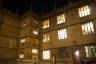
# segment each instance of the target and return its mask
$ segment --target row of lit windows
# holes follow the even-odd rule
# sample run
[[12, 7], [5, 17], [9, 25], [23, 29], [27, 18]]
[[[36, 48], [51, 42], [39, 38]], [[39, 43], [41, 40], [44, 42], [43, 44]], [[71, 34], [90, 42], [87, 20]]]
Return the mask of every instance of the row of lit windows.
[[[38, 31], [34, 30], [33, 29], [33, 33], [34, 35], [38, 35]], [[21, 41], [21, 43], [25, 43], [26, 39], [21, 39], [20, 43]]]
[[[42, 53], [43, 57], [42, 55], [43, 59], [50, 59], [50, 50], [47, 50], [43, 51], [43, 55]], [[37, 49], [32, 49], [32, 53], [36, 53], [35, 54], [38, 52]], [[20, 54], [19, 58], [22, 59], [24, 58], [24, 54]]]
[[[96, 46], [85, 46], [86, 57], [96, 57]], [[42, 54], [43, 59], [50, 59], [51, 55], [50, 50], [44, 50]], [[77, 56], [79, 56], [80, 53], [79, 50], [75, 51], [74, 55], [75, 54]], [[38, 52], [37, 49], [32, 49], [32, 53], [37, 53]], [[20, 58], [24, 58], [24, 54], [20, 54]]]
[[[43, 58], [44, 60], [48, 60], [52, 57], [51, 56], [50, 50], [44, 50], [43, 53]], [[76, 50], [74, 54], [77, 56], [79, 56], [79, 50]]]
[[[35, 54], [39, 53], [38, 52], [38, 50], [36, 49], [32, 49], [32, 53]], [[20, 54], [19, 57], [19, 58], [23, 59], [21, 58], [24, 58], [24, 54]]]
[[[78, 12], [80, 17], [84, 17], [85, 16], [90, 15], [90, 8], [87, 4], [86, 6], [84, 6], [80, 8], [78, 8]], [[65, 15], [64, 14], [60, 14], [62, 15], [57, 16], [57, 24], [60, 24], [65, 22]], [[50, 27], [49, 26], [49, 19], [44, 21], [43, 22], [43, 29]]]
[[[62, 14], [58, 16], [57, 17], [57, 24], [60, 24], [65, 22], [65, 16], [66, 15]], [[50, 27], [49, 26], [49, 19], [44, 21], [43, 22], [43, 29]]]
[[[38, 35], [38, 30], [33, 30], [33, 32], [31, 32], [35, 35]], [[38, 50], [36, 49], [32, 49], [32, 53], [38, 53]], [[20, 43], [25, 43], [26, 41], [26, 39], [22, 39], [21, 38]], [[23, 59], [21, 58], [24, 58], [24, 54], [20, 54], [19, 57], [19, 58]]]
[[[88, 23], [81, 25], [82, 29], [83, 35], [86, 35], [94, 33], [94, 27], [92, 22], [88, 22]], [[66, 29], [60, 29], [62, 30], [58, 30], [58, 37], [59, 41], [61, 39], [66, 39], [67, 37], [67, 33]], [[43, 34], [43, 42], [47, 42], [50, 41], [50, 36], [48, 32], [47, 34]], [[23, 39], [22, 38], [21, 43], [23, 43], [27, 40], [25, 39]], [[34, 32], [32, 33], [37, 35], [39, 33], [35, 31], [32, 31]]]
[[[61, 39], [66, 39], [67, 37], [67, 33], [66, 29], [60, 29], [62, 30], [58, 30], [58, 37], [59, 41]], [[49, 33], [45, 33], [47, 34], [43, 34], [43, 42], [47, 42], [50, 41], [50, 37]]]
[[[94, 57], [95, 59], [96, 57], [96, 45], [92, 46], [85, 46], [86, 57], [87, 57], [90, 58], [88, 57], [92, 58]], [[43, 51], [43, 59], [47, 59], [46, 60], [50, 59], [51, 55], [50, 50], [47, 50]], [[74, 53], [76, 57], [80, 56], [80, 51], [78, 50], [77, 49]]]
[[[88, 22], [88, 23], [81, 25], [82, 29], [83, 35], [86, 35], [94, 33], [94, 27], [92, 22]], [[67, 30], [65, 29], [62, 29], [58, 30], [58, 38], [59, 40], [63, 39], [67, 39]], [[43, 34], [43, 42], [47, 42], [50, 41], [50, 37], [49, 33], [45, 33], [47, 34]]]

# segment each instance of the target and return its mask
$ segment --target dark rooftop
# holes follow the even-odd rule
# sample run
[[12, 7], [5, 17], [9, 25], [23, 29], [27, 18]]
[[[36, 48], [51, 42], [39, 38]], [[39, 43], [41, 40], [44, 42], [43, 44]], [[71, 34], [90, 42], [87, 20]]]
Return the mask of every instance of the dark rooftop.
[[18, 12], [18, 14], [21, 15], [27, 12], [31, 9], [36, 13], [40, 15], [43, 13], [44, 14], [49, 12], [53, 10], [55, 9], [53, 8], [59, 8], [67, 4], [68, 4], [68, 0], [0, 0], [1, 4], [2, 2], [2, 7], [6, 9], [12, 11], [10, 12], [16, 13], [17, 10]]

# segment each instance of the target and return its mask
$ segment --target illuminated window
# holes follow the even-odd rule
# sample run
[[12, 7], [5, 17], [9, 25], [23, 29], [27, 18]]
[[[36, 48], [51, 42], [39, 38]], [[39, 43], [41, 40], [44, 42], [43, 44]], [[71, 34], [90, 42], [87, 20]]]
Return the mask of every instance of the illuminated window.
[[80, 52], [79, 51], [78, 49], [76, 52], [75, 50], [75, 56], [78, 57], [79, 57]]
[[44, 22], [43, 20], [43, 29], [50, 27], [49, 26], [49, 20], [45, 20]]
[[33, 34], [38, 35], [38, 31], [34, 30], [33, 29]]
[[20, 57], [21, 59], [24, 58], [24, 54], [20, 54]]
[[44, 51], [43, 52], [43, 59], [50, 59], [50, 51], [48, 50]]
[[37, 53], [39, 51], [36, 49], [32, 49], [32, 53]]
[[65, 22], [65, 16], [66, 15], [62, 14], [58, 16], [57, 17], [57, 24], [60, 24]]
[[49, 33], [45, 33], [47, 34], [43, 34], [43, 42], [47, 42], [51, 40], [50, 39]]
[[21, 39], [21, 43], [25, 43], [26, 39]]
[[94, 46], [85, 46], [86, 56], [87, 57], [96, 57], [96, 45]]
[[79, 15], [81, 17], [85, 16], [90, 15], [90, 9], [88, 5], [85, 6], [78, 9]]
[[58, 30], [58, 39], [66, 39], [67, 37], [67, 33], [66, 29], [60, 29], [62, 30]]
[[84, 35], [87, 35], [95, 32], [94, 31], [93, 23], [91, 22], [87, 23], [82, 25], [82, 31]]

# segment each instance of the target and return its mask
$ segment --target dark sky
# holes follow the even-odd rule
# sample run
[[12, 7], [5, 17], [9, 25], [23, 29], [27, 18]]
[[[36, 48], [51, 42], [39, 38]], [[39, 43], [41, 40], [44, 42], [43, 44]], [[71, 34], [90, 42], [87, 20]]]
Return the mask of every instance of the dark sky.
[[47, 13], [53, 10], [55, 6], [56, 3], [56, 8], [62, 7], [63, 6], [68, 3], [68, 0], [1, 0], [2, 3], [4, 8], [5, 8], [13, 12], [17, 12], [15, 11], [18, 10], [18, 12], [20, 15], [26, 13], [30, 8], [34, 9], [32, 10], [39, 14], [41, 14], [41, 11], [43, 11], [43, 13]]

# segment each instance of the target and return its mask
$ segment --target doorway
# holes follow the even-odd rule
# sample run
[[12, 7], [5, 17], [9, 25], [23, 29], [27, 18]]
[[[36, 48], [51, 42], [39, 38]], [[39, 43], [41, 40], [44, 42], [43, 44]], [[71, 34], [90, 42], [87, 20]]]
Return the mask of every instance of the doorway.
[[74, 64], [81, 64], [80, 57], [80, 50], [78, 48], [77, 50], [73, 50], [72, 54], [73, 58], [73, 60]]

